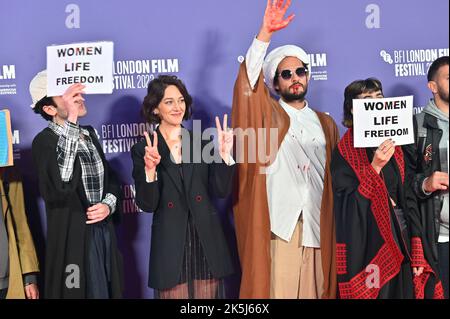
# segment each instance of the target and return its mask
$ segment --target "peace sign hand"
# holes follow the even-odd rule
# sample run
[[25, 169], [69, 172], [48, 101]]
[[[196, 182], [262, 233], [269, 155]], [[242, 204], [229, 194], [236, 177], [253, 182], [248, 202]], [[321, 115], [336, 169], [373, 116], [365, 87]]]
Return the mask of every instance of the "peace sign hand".
[[220, 121], [218, 116], [215, 117], [216, 125], [218, 131], [219, 145], [219, 152], [222, 159], [223, 159], [225, 163], [229, 163], [230, 155], [231, 151], [233, 147], [233, 131], [232, 129], [227, 127], [227, 114], [225, 114], [223, 120], [223, 129], [221, 126]]
[[157, 165], [160, 163], [161, 157], [159, 154], [158, 149], [158, 137], [156, 132], [153, 132], [153, 145], [152, 143], [147, 132], [143, 132], [146, 140], [147, 145], [145, 149], [144, 159], [147, 176], [152, 175], [154, 175], [155, 170]]

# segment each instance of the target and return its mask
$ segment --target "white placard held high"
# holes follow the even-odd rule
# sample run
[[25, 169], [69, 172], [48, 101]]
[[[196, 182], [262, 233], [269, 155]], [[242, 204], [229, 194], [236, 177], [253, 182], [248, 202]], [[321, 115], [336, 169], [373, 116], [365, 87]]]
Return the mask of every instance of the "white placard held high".
[[377, 99], [353, 99], [353, 117], [354, 143], [356, 148], [377, 147], [384, 141], [390, 138], [394, 140], [396, 145], [404, 145], [414, 143], [413, 118], [413, 96], [406, 96], [402, 97]]
[[58, 96], [63, 94], [70, 85], [77, 83], [81, 83], [86, 85], [85, 92], [88, 94], [111, 94], [113, 89], [113, 42], [89, 42], [85, 43], [76, 43], [64, 45], [56, 45], [47, 47], [47, 96]]

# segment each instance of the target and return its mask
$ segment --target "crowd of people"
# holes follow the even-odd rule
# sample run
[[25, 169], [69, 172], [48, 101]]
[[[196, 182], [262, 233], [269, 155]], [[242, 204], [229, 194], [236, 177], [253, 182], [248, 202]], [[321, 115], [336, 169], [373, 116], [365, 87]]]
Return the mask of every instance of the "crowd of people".
[[[136, 187], [136, 203], [143, 211], [153, 213], [148, 285], [155, 290], [155, 297], [165, 299], [206, 299], [227, 297], [224, 280], [239, 269], [235, 269], [223, 226], [213, 199], [232, 195], [235, 230], [240, 261], [240, 298], [325, 299], [399, 299], [448, 298], [449, 249], [448, 172], [449, 56], [439, 57], [429, 68], [427, 81], [432, 97], [424, 110], [413, 117], [415, 144], [397, 146], [394, 139], [387, 139], [377, 147], [355, 148], [353, 136], [353, 99], [385, 98], [381, 80], [374, 78], [353, 81], [344, 89], [343, 124], [347, 129], [341, 139], [336, 123], [329, 115], [315, 110], [306, 100], [311, 74], [311, 62], [308, 54], [297, 45], [285, 45], [266, 53], [274, 33], [289, 26], [294, 16], [285, 17], [292, 1], [269, 0], [259, 32], [252, 42], [240, 67], [234, 90], [231, 120], [232, 128], [262, 130], [267, 138], [274, 129], [277, 135], [269, 141], [258, 135], [254, 140], [229, 128], [227, 114], [215, 117], [218, 141], [215, 150], [208, 147], [210, 141], [203, 141], [200, 149], [196, 150], [192, 132], [182, 125], [192, 114], [193, 99], [182, 81], [174, 75], [161, 75], [150, 82], [142, 104], [142, 116], [154, 129], [131, 149], [133, 165], [132, 174]], [[85, 86], [80, 84], [71, 85], [62, 96], [47, 96], [47, 75], [45, 69], [31, 80], [30, 89], [34, 111], [48, 121], [48, 125], [33, 139], [32, 150], [41, 195], [44, 200], [47, 219], [47, 233], [43, 298], [122, 298], [124, 279], [122, 258], [118, 248], [113, 216], [120, 214], [120, 182], [107, 160], [92, 126], [79, 125], [79, 119], [88, 113], [83, 97]], [[37, 278], [39, 268], [31, 234], [28, 229], [20, 177], [11, 167], [1, 169], [0, 258], [0, 298], [40, 298]], [[266, 158], [250, 161], [253, 152], [266, 154], [269, 143], [276, 144], [275, 152]], [[203, 156], [199, 162], [192, 158], [199, 153], [211, 156], [212, 162]], [[244, 145], [241, 153], [232, 151], [236, 145]]]

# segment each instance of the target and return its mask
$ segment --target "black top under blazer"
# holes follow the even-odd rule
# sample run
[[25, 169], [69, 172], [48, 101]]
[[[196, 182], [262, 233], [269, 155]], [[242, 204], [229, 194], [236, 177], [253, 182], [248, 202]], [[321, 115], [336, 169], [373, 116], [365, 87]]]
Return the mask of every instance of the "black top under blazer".
[[[161, 161], [156, 170], [157, 174], [157, 180], [151, 183], [146, 182], [144, 157], [146, 143], [145, 138], [132, 147], [133, 173], [136, 189], [136, 203], [141, 210], [154, 213], [152, 228], [151, 245], [149, 269], [149, 287], [162, 290], [174, 287], [179, 283], [183, 260], [189, 211], [195, 226], [209, 266], [214, 278], [222, 278], [233, 273], [233, 268], [229, 249], [223, 231], [220, 218], [210, 199], [210, 195], [214, 194], [220, 197], [226, 197], [231, 192], [234, 169], [235, 165], [228, 166], [224, 162], [207, 164], [202, 158], [200, 163], [181, 163], [183, 179], [178, 166], [171, 160], [169, 148], [158, 128], [158, 150], [161, 157]], [[193, 154], [192, 132], [189, 132], [191, 149], [190, 154]], [[202, 141], [201, 146], [202, 152], [209, 141]]]

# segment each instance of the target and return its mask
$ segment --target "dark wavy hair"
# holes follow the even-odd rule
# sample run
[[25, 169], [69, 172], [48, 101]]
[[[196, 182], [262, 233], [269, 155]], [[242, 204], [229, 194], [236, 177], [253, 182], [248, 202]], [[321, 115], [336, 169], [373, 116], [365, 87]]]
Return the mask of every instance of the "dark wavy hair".
[[345, 89], [344, 94], [344, 118], [342, 122], [343, 125], [348, 128], [353, 127], [353, 116], [352, 112], [353, 104], [353, 99], [357, 98], [358, 95], [365, 93], [370, 93], [378, 91], [383, 91], [381, 82], [375, 78], [370, 78], [363, 80], [357, 80], [348, 85]]
[[47, 105], [49, 106], [53, 106], [56, 108], [57, 106], [52, 97], [49, 97], [45, 96], [45, 97], [38, 101], [33, 109], [34, 112], [41, 115], [45, 120], [50, 121], [54, 118], [53, 117], [46, 113], [43, 109], [43, 107]]
[[147, 91], [147, 94], [144, 99], [142, 105], [141, 114], [148, 123], [153, 124], [159, 124], [161, 120], [157, 114], [154, 114], [154, 110], [158, 107], [164, 96], [165, 91], [167, 87], [173, 85], [177, 87], [184, 98], [186, 106], [185, 112], [183, 120], [187, 120], [191, 117], [192, 113], [192, 98], [188, 92], [183, 82], [174, 75], [160, 75], [149, 83]]

